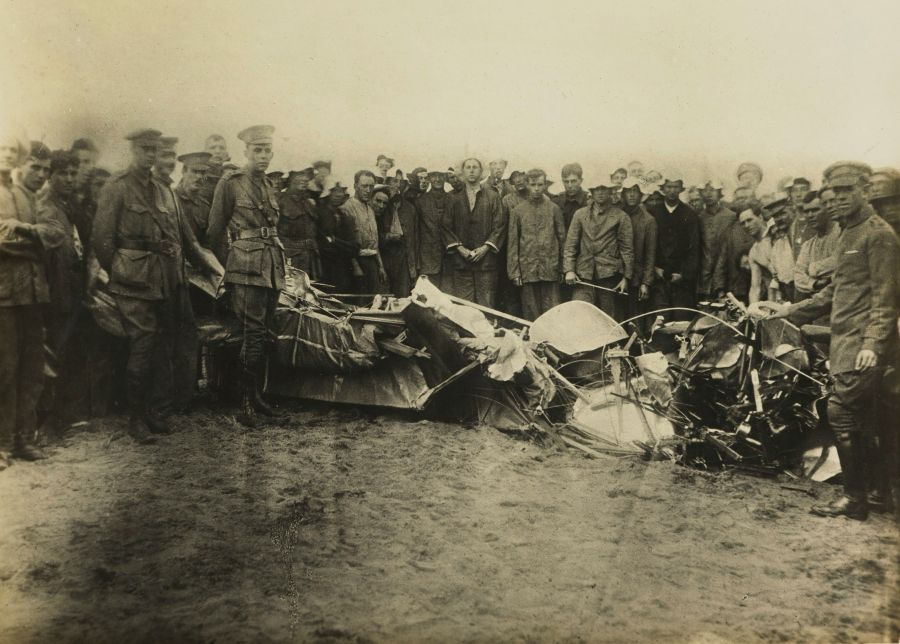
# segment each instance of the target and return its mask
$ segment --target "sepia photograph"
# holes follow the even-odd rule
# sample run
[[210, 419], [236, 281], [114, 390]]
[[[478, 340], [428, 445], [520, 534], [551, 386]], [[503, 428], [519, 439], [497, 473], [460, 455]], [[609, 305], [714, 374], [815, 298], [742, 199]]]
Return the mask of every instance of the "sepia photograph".
[[0, 644], [387, 643], [900, 642], [900, 4], [893, 0], [679, 0], [535, 2], [300, 0], [109, 1], [5, 0], [0, 21], [0, 574]]

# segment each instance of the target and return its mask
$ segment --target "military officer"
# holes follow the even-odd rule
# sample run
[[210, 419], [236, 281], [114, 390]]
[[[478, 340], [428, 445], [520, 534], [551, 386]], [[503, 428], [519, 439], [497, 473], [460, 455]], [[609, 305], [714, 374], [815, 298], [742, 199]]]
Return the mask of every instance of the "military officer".
[[261, 391], [268, 345], [279, 293], [284, 286], [285, 268], [284, 248], [277, 234], [280, 209], [275, 189], [265, 174], [273, 156], [272, 148], [274, 127], [260, 124], [241, 131], [237, 137], [245, 143], [246, 166], [220, 181], [213, 197], [208, 235], [211, 247], [225, 267], [225, 280], [230, 292], [233, 310], [243, 326], [241, 354], [242, 374], [242, 396], [240, 421], [247, 426], [255, 426], [258, 421], [256, 412], [274, 416], [275, 412], [262, 398]]
[[813, 512], [825, 516], [843, 515], [863, 521], [868, 516], [866, 448], [876, 430], [871, 416], [884, 368], [896, 361], [898, 302], [900, 293], [900, 243], [888, 224], [876, 214], [865, 199], [871, 169], [865, 164], [854, 162], [838, 162], [826, 169], [823, 177], [834, 194], [833, 215], [843, 229], [837, 243], [835, 268], [831, 283], [811, 297], [791, 305], [768, 305], [776, 317], [786, 317], [796, 324], [802, 324], [830, 312], [831, 331], [830, 352], [830, 370], [834, 381], [832, 394], [828, 402], [828, 417], [835, 439], [844, 477], [844, 495], [832, 504], [813, 508]]
[[202, 272], [219, 273], [221, 267], [212, 255], [200, 247], [181, 211], [175, 196], [170, 188], [153, 177], [151, 171], [160, 149], [160, 131], [144, 128], [125, 136], [131, 145], [132, 163], [127, 170], [111, 177], [101, 192], [93, 227], [92, 238], [97, 259], [109, 276], [109, 288], [123, 317], [128, 340], [129, 353], [126, 371], [126, 397], [131, 413], [129, 431], [139, 443], [156, 442], [151, 433], [167, 433], [169, 429], [165, 416], [172, 394], [171, 361], [184, 326], [193, 324], [185, 272], [185, 256]]

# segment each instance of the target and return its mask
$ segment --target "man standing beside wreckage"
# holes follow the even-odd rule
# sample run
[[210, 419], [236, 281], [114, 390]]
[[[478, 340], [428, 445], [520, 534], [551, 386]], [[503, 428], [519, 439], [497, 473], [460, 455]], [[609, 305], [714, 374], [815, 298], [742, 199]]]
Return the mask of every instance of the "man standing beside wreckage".
[[876, 429], [872, 416], [876, 404], [879, 385], [886, 366], [896, 360], [898, 303], [900, 296], [900, 243], [888, 224], [876, 214], [866, 202], [866, 193], [871, 169], [863, 163], [839, 162], [827, 168], [823, 176], [834, 194], [834, 216], [843, 229], [837, 245], [835, 269], [831, 283], [812, 297], [791, 305], [767, 303], [763, 306], [773, 311], [774, 317], [786, 317], [796, 324], [805, 323], [831, 311], [830, 370], [834, 381], [832, 394], [828, 402], [828, 418], [833, 431], [844, 477], [844, 496], [829, 505], [813, 507], [813, 512], [823, 516], [845, 516], [864, 521], [868, 515], [866, 465], [866, 448]]
[[563, 264], [566, 284], [574, 286], [572, 299], [598, 304], [600, 309], [618, 321], [623, 321], [626, 309], [628, 284], [632, 277], [634, 264], [632, 220], [625, 212], [611, 204], [612, 180], [606, 179], [590, 187], [592, 202], [575, 212], [568, 231], [564, 247]]
[[546, 174], [542, 170], [534, 169], [527, 172], [528, 199], [518, 204], [509, 214], [507, 267], [510, 280], [521, 289], [521, 299], [523, 315], [526, 319], [533, 320], [560, 303], [560, 282], [562, 266], [562, 250], [564, 246], [566, 233], [563, 215], [559, 207], [544, 194]]
[[257, 412], [270, 416], [276, 413], [261, 397], [267, 349], [273, 329], [276, 306], [285, 278], [285, 262], [283, 246], [277, 235], [279, 207], [275, 190], [265, 173], [273, 156], [272, 148], [274, 127], [265, 125], [246, 128], [237, 135], [246, 144], [245, 155], [248, 165], [219, 182], [215, 191], [210, 212], [208, 236], [212, 249], [225, 267], [225, 281], [230, 292], [232, 308], [242, 327], [241, 366], [242, 394], [240, 422], [251, 427], [257, 424]]
[[451, 283], [443, 289], [459, 297], [494, 309], [500, 264], [499, 257], [506, 236], [506, 220], [503, 213], [500, 194], [495, 190], [483, 188], [480, 182], [483, 171], [481, 162], [475, 158], [469, 158], [462, 163], [462, 172], [465, 183], [464, 188], [452, 198], [448, 215], [445, 221], [444, 235], [451, 273]]
[[208, 273], [217, 273], [222, 268], [198, 244], [170, 188], [152, 176], [151, 169], [160, 150], [160, 131], [144, 128], [126, 136], [131, 143], [132, 163], [129, 169], [112, 177], [101, 192], [92, 231], [93, 246], [99, 264], [109, 275], [109, 289], [122, 316], [129, 343], [127, 369], [126, 393], [131, 415], [128, 431], [141, 443], [156, 442], [149, 432], [168, 433], [169, 429], [165, 416], [173, 396], [172, 363], [175, 353], [182, 354], [185, 341], [193, 335], [190, 326], [194, 324], [185, 269], [185, 254], [198, 269]]

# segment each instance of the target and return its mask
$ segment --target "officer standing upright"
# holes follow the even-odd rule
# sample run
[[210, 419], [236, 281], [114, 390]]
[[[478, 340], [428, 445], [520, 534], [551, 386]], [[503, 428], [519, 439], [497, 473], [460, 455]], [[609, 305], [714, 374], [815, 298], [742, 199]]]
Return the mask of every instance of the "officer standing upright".
[[877, 431], [872, 414], [885, 368], [896, 363], [898, 302], [900, 298], [900, 243], [888, 224], [876, 214], [865, 200], [871, 170], [865, 163], [839, 162], [826, 169], [824, 176], [827, 185], [834, 193], [833, 215], [843, 229], [837, 243], [835, 269], [831, 283], [809, 298], [788, 306], [768, 303], [762, 305], [775, 311], [774, 317], [785, 317], [799, 325], [830, 312], [831, 333], [829, 367], [834, 383], [827, 410], [843, 472], [845, 495], [830, 505], [813, 507], [813, 513], [825, 516], [845, 515], [858, 520], [866, 520], [868, 513], [867, 482], [867, 444]]
[[221, 267], [212, 255], [200, 247], [185, 220], [172, 190], [154, 177], [151, 171], [160, 148], [160, 131], [143, 128], [125, 137], [131, 142], [132, 164], [128, 169], [112, 177], [101, 192], [92, 231], [95, 254], [101, 266], [109, 275], [109, 288], [123, 317], [129, 348], [127, 367], [126, 397], [131, 413], [129, 431], [138, 442], [151, 443], [156, 441], [150, 433], [168, 433], [169, 429], [165, 417], [172, 395], [171, 362], [182, 325], [193, 323], [185, 271], [185, 255], [198, 270], [215, 274], [221, 272]]
[[279, 294], [284, 285], [285, 271], [284, 249], [277, 233], [280, 210], [276, 192], [265, 174], [273, 156], [273, 126], [259, 125], [242, 130], [237, 137], [245, 143], [246, 166], [221, 181], [215, 191], [210, 212], [208, 235], [210, 246], [225, 266], [225, 282], [228, 286], [233, 310], [243, 327], [241, 352], [242, 376], [242, 397], [240, 421], [250, 427], [257, 425], [256, 411], [272, 417], [276, 413], [262, 398], [261, 392], [268, 344]]

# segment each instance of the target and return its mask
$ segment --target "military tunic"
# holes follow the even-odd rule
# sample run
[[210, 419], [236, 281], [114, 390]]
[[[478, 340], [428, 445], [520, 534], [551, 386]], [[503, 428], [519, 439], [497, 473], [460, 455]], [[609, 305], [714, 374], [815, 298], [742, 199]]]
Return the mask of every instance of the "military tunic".
[[[97, 260], [109, 275], [109, 288], [123, 317], [129, 344], [126, 395], [133, 414], [140, 416], [147, 414], [152, 402], [155, 412], [171, 404], [174, 395], [184, 395], [183, 387], [176, 387], [173, 378], [173, 360], [193, 351], [191, 344], [194, 322], [187, 288], [186, 259], [198, 267], [208, 267], [209, 263], [181, 211], [173, 191], [144, 170], [135, 167], [111, 177], [101, 192], [92, 230], [92, 240]], [[194, 390], [191, 382], [188, 393]]]
[[[834, 378], [834, 392], [828, 403], [829, 419], [835, 431], [854, 432], [872, 428], [864, 420], [877, 388], [881, 372], [896, 359], [898, 310], [900, 299], [900, 243], [890, 227], [867, 205], [849, 218], [837, 244], [835, 270], [830, 284], [810, 298], [791, 305], [788, 318], [798, 324], [806, 323], [830, 312], [831, 330], [830, 353], [830, 370]], [[855, 364], [858, 353], [864, 349], [873, 351], [877, 358], [877, 366], [862, 372], [856, 370]]]
[[280, 291], [284, 288], [285, 262], [283, 247], [277, 233], [280, 210], [275, 190], [269, 178], [244, 171], [238, 171], [220, 181], [215, 191], [210, 212], [208, 235], [211, 248], [225, 267], [225, 283], [229, 285], [234, 313], [243, 325], [241, 356], [246, 387], [260, 379], [274, 322], [274, 316]]
[[318, 224], [314, 201], [308, 197], [307, 193], [293, 192], [285, 195], [281, 202], [281, 211], [278, 223], [278, 232], [285, 250], [286, 257], [291, 266], [304, 271], [312, 279], [320, 278], [321, 268], [317, 240], [318, 230]]

